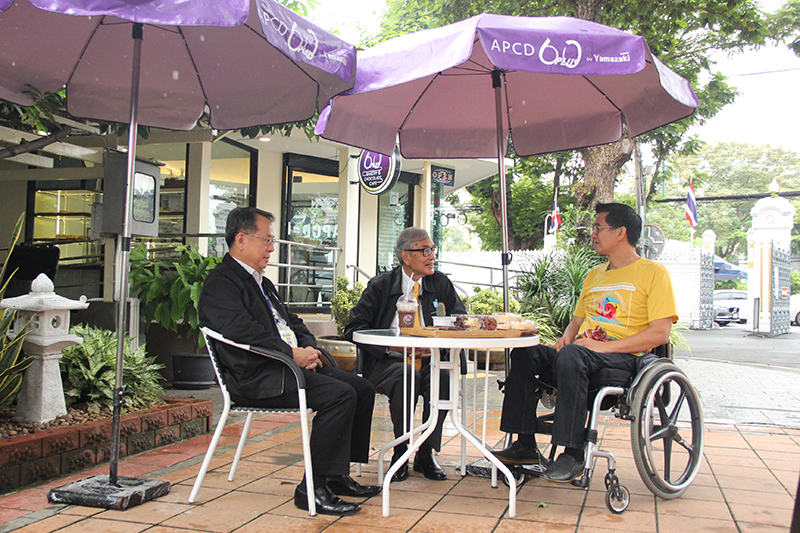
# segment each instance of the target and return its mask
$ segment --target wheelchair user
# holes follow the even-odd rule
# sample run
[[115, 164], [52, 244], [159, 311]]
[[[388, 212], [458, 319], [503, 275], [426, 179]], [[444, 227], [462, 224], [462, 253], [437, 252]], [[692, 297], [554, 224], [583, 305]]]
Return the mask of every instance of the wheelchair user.
[[[672, 323], [678, 320], [675, 299], [670, 275], [664, 266], [639, 256], [635, 248], [641, 234], [642, 224], [640, 216], [629, 206], [617, 203], [598, 203], [591, 236], [597, 254], [608, 256], [608, 262], [592, 269], [587, 275], [571, 322], [553, 347], [542, 345], [512, 350], [510, 370], [506, 379], [500, 431], [518, 434], [518, 440], [505, 449], [494, 453], [506, 465], [541, 464], [544, 470], [541, 478], [558, 483], [568, 483], [580, 475], [585, 467], [585, 431], [589, 377], [601, 368], [609, 367], [636, 373], [646, 352], [668, 342]], [[566, 448], [553, 463], [543, 457], [536, 444], [535, 435], [537, 431], [538, 377], [543, 373], [553, 375], [557, 392], [551, 443]]]

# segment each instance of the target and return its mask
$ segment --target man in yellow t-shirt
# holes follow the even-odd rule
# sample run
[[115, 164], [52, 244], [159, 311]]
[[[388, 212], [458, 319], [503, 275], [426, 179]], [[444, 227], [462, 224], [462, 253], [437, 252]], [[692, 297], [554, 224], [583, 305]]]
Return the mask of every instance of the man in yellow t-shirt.
[[[585, 467], [584, 449], [589, 376], [601, 368], [616, 368], [635, 372], [643, 354], [668, 341], [672, 324], [678, 319], [671, 277], [664, 266], [639, 256], [635, 248], [641, 233], [642, 219], [628, 206], [616, 203], [597, 204], [595, 222], [592, 227], [592, 241], [597, 254], [608, 256], [608, 262], [595, 268], [587, 275], [571, 322], [555, 345], [516, 349], [512, 352], [510, 370], [505, 383], [505, 393], [500, 430], [518, 434], [519, 439], [507, 448], [494, 454], [505, 464], [518, 465], [541, 463], [545, 470], [541, 477], [548, 481], [568, 483], [582, 473]], [[536, 418], [538, 377], [543, 372], [552, 372], [558, 390], [552, 430], [552, 444], [566, 448], [552, 464], [546, 464], [536, 445], [537, 422]]]

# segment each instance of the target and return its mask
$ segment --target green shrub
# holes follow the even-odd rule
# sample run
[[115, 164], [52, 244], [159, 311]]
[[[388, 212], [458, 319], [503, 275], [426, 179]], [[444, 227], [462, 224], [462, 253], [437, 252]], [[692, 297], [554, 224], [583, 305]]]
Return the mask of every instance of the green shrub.
[[[116, 383], [117, 335], [112, 331], [79, 324], [71, 328], [71, 333], [82, 338], [84, 343], [64, 349], [61, 361], [61, 370], [64, 377], [64, 390], [65, 400], [68, 406], [85, 404], [87, 411], [98, 412], [104, 407], [113, 408], [113, 393]], [[136, 408], [145, 407], [160, 400], [160, 396], [165, 392], [158, 382], [163, 379], [159, 371], [164, 365], [154, 363], [155, 357], [146, 357], [144, 344], [132, 353], [130, 349], [130, 338], [126, 336], [123, 372], [123, 385], [127, 387], [130, 394], [126, 399], [127, 405]]]
[[[0, 406], [13, 403], [23, 380], [24, 372], [33, 361], [32, 357], [21, 357], [22, 343], [28, 332], [28, 327], [23, 328], [12, 340], [8, 336], [9, 330], [13, 327], [17, 312], [11, 309], [0, 309]], [[8, 259], [11, 255], [21, 232], [23, 217], [20, 216], [13, 232], [6, 261], [0, 271], [0, 280], [4, 279]], [[0, 288], [0, 299], [2, 301], [8, 280]]]
[[[469, 312], [472, 314], [482, 314], [489, 315], [504, 311], [503, 292], [491, 289], [482, 289], [479, 287], [474, 287], [475, 294], [469, 298]], [[513, 296], [509, 295], [509, 312], [514, 313], [519, 313], [521, 309], [520, 303]]]
[[800, 272], [791, 272], [790, 285], [791, 289], [789, 293], [794, 294], [800, 293]]
[[343, 335], [346, 326], [349, 320], [350, 310], [357, 304], [364, 289], [364, 285], [357, 281], [352, 288], [348, 287], [349, 283], [346, 277], [338, 277], [336, 280], [336, 293], [331, 300], [331, 309], [333, 318], [336, 323], [339, 335]]

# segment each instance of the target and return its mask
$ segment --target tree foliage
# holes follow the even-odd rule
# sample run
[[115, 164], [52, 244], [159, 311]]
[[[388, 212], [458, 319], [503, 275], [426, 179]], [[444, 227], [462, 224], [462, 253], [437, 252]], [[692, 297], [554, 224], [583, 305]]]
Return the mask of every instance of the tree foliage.
[[[737, 143], [718, 143], [704, 147], [697, 155], [676, 158], [671, 166], [672, 174], [664, 181], [663, 196], [669, 198], [685, 197], [690, 179], [694, 181], [696, 197], [760, 194], [767, 196], [769, 185], [775, 178], [783, 191], [800, 191], [800, 154], [790, 150], [768, 146], [759, 146]], [[716, 254], [734, 263], [746, 254], [746, 231], [753, 226], [750, 211], [758, 199], [732, 199], [711, 201], [698, 200], [698, 225], [695, 229], [696, 244], [700, 244], [703, 232], [710, 229], [717, 233]], [[666, 237], [687, 241], [690, 235], [690, 227], [684, 216], [685, 203], [653, 203], [649, 207], [647, 223], [658, 225], [664, 232]], [[793, 251], [797, 252], [800, 246], [800, 199], [789, 198], [797, 209], [792, 240]]]

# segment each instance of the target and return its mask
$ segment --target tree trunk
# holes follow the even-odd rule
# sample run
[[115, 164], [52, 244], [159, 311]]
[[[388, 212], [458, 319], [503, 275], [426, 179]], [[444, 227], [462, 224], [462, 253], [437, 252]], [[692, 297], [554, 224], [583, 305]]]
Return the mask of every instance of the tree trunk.
[[[574, 187], [575, 196], [579, 205], [593, 211], [598, 202], [606, 203], [613, 201], [616, 178], [621, 166], [631, 158], [632, 151], [623, 150], [624, 142], [620, 141], [610, 144], [587, 148], [580, 151], [584, 161], [585, 169], [584, 179]], [[631, 139], [626, 139], [631, 146]]]

